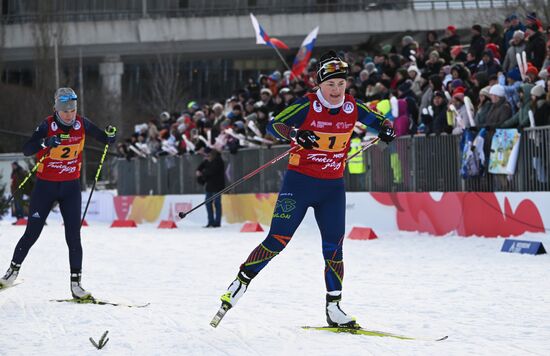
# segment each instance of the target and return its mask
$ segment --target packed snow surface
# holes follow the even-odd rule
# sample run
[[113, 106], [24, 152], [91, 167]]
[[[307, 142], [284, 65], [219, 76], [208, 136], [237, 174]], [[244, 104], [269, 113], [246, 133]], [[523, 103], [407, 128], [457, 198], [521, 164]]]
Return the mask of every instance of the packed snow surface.
[[[302, 330], [301, 325], [326, 325], [324, 310], [325, 296], [320, 236], [315, 226], [302, 226], [284, 251], [272, 261], [252, 283], [239, 304], [228, 313], [216, 330], [208, 325], [220, 305], [219, 297], [235, 276], [239, 266], [255, 246], [263, 240], [265, 233], [240, 233], [237, 224], [210, 230], [181, 221], [177, 230], [159, 230], [153, 225], [142, 225], [135, 229], [113, 229], [99, 222], [82, 230], [84, 251], [83, 285], [98, 298], [116, 302], [151, 303], [149, 307], [140, 309], [121, 307], [56, 303], [48, 300], [70, 297], [68, 255], [62, 226], [54, 221], [46, 227], [24, 263], [19, 277], [24, 283], [0, 293], [0, 355], [98, 355], [88, 338], [98, 339], [108, 329], [110, 340], [101, 355], [474, 355], [548, 355], [550, 351], [550, 257], [513, 254], [499, 252], [504, 239], [437, 237], [421, 234], [377, 231], [380, 239], [369, 241], [344, 240], [345, 274], [342, 309], [356, 317], [362, 326], [431, 340], [449, 334], [447, 341], [406, 340]], [[7, 268], [15, 245], [25, 229], [2, 221], [0, 225], [0, 268]], [[541, 240], [550, 248], [550, 235], [526, 235], [520, 239]]]

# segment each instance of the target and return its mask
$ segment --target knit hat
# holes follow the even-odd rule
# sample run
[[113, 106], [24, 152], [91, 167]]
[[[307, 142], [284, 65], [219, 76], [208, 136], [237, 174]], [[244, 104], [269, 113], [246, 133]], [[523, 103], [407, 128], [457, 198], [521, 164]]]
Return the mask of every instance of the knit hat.
[[266, 88], [262, 88], [260, 92], [260, 94], [264, 94], [265, 93], [269, 95], [270, 96], [272, 96], [272, 91], [270, 89]]
[[414, 72], [418, 74], [416, 75], [420, 74], [420, 72], [419, 68], [415, 65], [411, 65], [407, 68], [407, 72]]
[[480, 95], [485, 95], [485, 96], [489, 97], [490, 93], [490, 86], [487, 86], [485, 87], [480, 90]]
[[317, 83], [319, 84], [327, 80], [337, 78], [346, 79], [348, 75], [348, 64], [341, 59], [333, 50], [331, 50], [321, 56], [319, 64], [319, 68], [317, 72]]
[[456, 27], [451, 25], [447, 27], [447, 30], [453, 34], [457, 33], [456, 32]]
[[365, 71], [366, 69], [369, 74], [370, 74], [376, 71], [376, 67], [374, 63], [372, 62], [370, 62], [365, 65]]
[[69, 111], [77, 109], [77, 96], [73, 89], [69, 88], [60, 88], [55, 91], [54, 97], [54, 107], [56, 111]]
[[472, 29], [480, 33], [482, 33], [482, 27], [478, 24], [476, 24], [472, 26]]
[[455, 98], [463, 99], [465, 95], [465, 88], [463, 87], [457, 87], [453, 92], [452, 97]]
[[532, 75], [537, 76], [539, 75], [539, 71], [538, 70], [535, 66], [530, 63], [528, 63], [528, 67], [526, 71], [526, 74], [534, 74]]
[[414, 41], [413, 37], [409, 36], [409, 35], [402, 37], [402, 42], [404, 45], [408, 45], [413, 43]]
[[463, 87], [464, 87], [464, 82], [460, 79], [456, 79], [451, 81], [451, 86], [456, 89], [456, 88]]
[[489, 91], [489, 94], [494, 95], [499, 97], [503, 97], [505, 96], [505, 92], [504, 87], [499, 84], [496, 84], [492, 86]]
[[436, 58], [437, 59], [439, 59], [440, 55], [439, 56], [439, 52], [434, 50], [435, 51], [430, 52], [429, 56], [432, 57], [432, 56]]
[[373, 62], [373, 58], [369, 56], [366, 56], [363, 61], [363, 65], [365, 65], [369, 63]]
[[525, 38], [525, 33], [521, 30], [517, 30], [513, 33], [513, 37], [516, 38], [516, 37], [522, 40]]
[[517, 66], [507, 72], [507, 77], [512, 79], [515, 81], [522, 81], [521, 74], [518, 67]]
[[290, 88], [286, 87], [284, 87], [279, 90], [279, 94], [283, 95], [288, 93], [293, 94], [291, 93], [290, 92]]
[[500, 55], [499, 46], [493, 43], [490, 43], [485, 46], [486, 50], [490, 50], [492, 53], [494, 58], [500, 59]]
[[398, 86], [398, 90], [402, 93], [406, 93], [407, 92], [411, 89], [412, 85], [412, 81], [411, 80], [407, 80], [402, 83], [402, 84]]
[[192, 110], [198, 110], [200, 107], [197, 103], [196, 101], [190, 101], [187, 105], [187, 109]]
[[382, 48], [382, 52], [385, 54], [387, 54], [391, 52], [392, 46], [391, 44], [386, 44], [381, 47]]
[[279, 81], [281, 78], [281, 73], [279, 71], [275, 71], [267, 78], [270, 80], [275, 81]]
[[545, 93], [545, 91], [544, 86], [543, 86], [539, 84], [532, 88], [531, 93], [530, 91], [531, 96], [534, 96], [538, 98], [542, 97]]
[[533, 13], [529, 13], [526, 17], [526, 22], [530, 23], [531, 22], [536, 22], [537, 20], [537, 16], [535, 12], [531, 12]]

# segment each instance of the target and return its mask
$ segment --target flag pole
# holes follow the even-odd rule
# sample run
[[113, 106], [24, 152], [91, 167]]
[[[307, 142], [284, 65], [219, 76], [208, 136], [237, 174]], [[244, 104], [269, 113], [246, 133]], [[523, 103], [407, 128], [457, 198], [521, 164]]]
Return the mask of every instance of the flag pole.
[[283, 63], [287, 69], [288, 70], [291, 72], [292, 72], [291, 68], [289, 66], [282, 55], [278, 49], [274, 44], [272, 48], [276, 51], [276, 52]]

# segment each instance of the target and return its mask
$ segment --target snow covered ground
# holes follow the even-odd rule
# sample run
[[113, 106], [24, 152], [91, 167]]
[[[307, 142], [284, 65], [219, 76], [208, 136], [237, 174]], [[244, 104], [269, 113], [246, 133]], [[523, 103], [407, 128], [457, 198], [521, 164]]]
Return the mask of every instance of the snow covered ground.
[[[317, 227], [302, 226], [288, 246], [252, 283], [247, 293], [215, 330], [208, 325], [219, 306], [219, 297], [237, 273], [238, 266], [264, 237], [264, 233], [239, 233], [236, 225], [214, 230], [183, 224], [175, 231], [158, 230], [153, 226], [141, 226], [136, 229], [111, 229], [97, 222], [83, 230], [84, 264], [83, 284], [99, 298], [122, 302], [151, 302], [145, 309], [49, 302], [49, 299], [69, 298], [68, 256], [61, 225], [51, 221], [25, 261], [20, 276], [24, 283], [0, 293], [0, 355], [97, 355], [88, 338], [93, 337], [97, 340], [105, 330], [109, 330], [110, 341], [101, 353], [105, 355], [410, 355], [549, 355], [550, 346], [550, 257], [500, 253], [502, 239], [447, 237], [440, 238], [410, 233], [379, 233], [380, 239], [372, 241], [346, 241], [344, 247], [346, 270], [343, 309], [356, 316], [363, 326], [407, 335], [432, 338], [450, 335], [444, 342], [413, 341], [303, 330], [300, 325], [325, 325], [324, 304], [323, 261]], [[2, 274], [10, 261], [13, 249], [24, 229], [1, 221], [0, 226], [0, 266]], [[550, 248], [550, 236], [538, 234], [521, 237], [545, 241]]]

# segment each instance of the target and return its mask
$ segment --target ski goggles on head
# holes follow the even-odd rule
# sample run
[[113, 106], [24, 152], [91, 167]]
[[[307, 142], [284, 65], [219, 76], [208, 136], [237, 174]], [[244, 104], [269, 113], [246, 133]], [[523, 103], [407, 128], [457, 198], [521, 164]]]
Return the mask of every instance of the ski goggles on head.
[[77, 95], [75, 94], [66, 94], [58, 97], [58, 101], [65, 103], [73, 100], [77, 100]]
[[321, 67], [321, 70], [323, 70], [325, 74], [329, 74], [337, 72], [346, 71], [347, 73], [348, 65], [346, 62], [340, 61], [332, 61], [325, 64]]
[[326, 80], [334, 78], [346, 78], [348, 74], [348, 69], [349, 67], [347, 63], [338, 59], [336, 59], [325, 63], [320, 67], [317, 73], [318, 81], [320, 83]]

